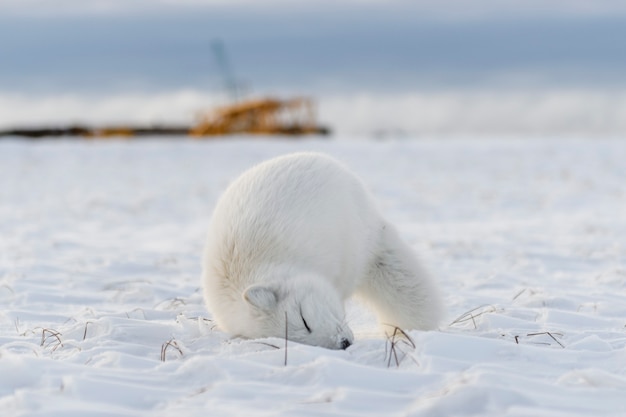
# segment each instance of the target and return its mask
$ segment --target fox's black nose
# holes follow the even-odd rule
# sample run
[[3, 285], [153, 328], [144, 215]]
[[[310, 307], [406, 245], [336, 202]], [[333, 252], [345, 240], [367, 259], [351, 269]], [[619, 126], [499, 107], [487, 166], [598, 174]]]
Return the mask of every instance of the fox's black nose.
[[352, 343], [347, 339], [346, 340], [345, 338], [341, 340], [341, 344], [340, 346], [342, 350], [344, 350], [348, 348]]

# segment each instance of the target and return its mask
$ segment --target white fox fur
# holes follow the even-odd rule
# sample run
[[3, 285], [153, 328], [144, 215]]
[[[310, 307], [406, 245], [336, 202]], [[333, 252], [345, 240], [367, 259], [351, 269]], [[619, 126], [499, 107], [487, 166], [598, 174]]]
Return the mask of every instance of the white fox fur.
[[345, 321], [344, 301], [355, 293], [373, 308], [381, 325], [412, 329], [434, 329], [441, 316], [442, 307], [437, 287], [429, 275], [422, 268], [412, 250], [399, 236], [395, 228], [383, 219], [361, 181], [339, 162], [323, 154], [311, 153], [296, 153], [269, 160], [246, 171], [228, 187], [218, 202], [213, 214], [204, 256], [203, 275], [205, 299], [219, 327], [232, 334], [248, 338], [284, 337], [286, 320], [288, 338], [298, 342], [330, 348], [345, 348], [353, 342], [353, 335]]

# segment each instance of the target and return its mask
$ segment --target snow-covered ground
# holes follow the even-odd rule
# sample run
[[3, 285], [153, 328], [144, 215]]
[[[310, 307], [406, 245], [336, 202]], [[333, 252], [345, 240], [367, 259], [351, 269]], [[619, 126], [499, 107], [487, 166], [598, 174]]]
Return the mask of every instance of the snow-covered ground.
[[[210, 141], [131, 141], [0, 142], [0, 415], [5, 416], [419, 416], [587, 416], [626, 415], [626, 142], [615, 140], [524, 140], [317, 141], [241, 139]], [[200, 292], [200, 257], [211, 208], [228, 183], [245, 168], [269, 157], [297, 150], [320, 150], [341, 159], [365, 179], [389, 219], [396, 224], [440, 281], [448, 311], [439, 331], [409, 333], [411, 340], [401, 337], [390, 341], [378, 335], [371, 315], [355, 302], [349, 305], [348, 317], [356, 335], [355, 344], [345, 351], [333, 351], [276, 340], [235, 340], [214, 328]]]

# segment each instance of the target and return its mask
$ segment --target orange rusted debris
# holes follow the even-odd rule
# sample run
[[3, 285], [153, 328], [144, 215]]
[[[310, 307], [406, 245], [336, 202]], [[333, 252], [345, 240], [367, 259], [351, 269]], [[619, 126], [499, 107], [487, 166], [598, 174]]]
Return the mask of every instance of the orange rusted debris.
[[316, 124], [314, 107], [312, 101], [306, 98], [299, 98], [284, 100], [266, 98], [262, 99], [250, 100], [218, 108], [202, 116], [198, 124], [189, 131], [193, 137], [235, 134], [283, 134], [288, 135], [311, 134], [327, 134], [329, 130]]

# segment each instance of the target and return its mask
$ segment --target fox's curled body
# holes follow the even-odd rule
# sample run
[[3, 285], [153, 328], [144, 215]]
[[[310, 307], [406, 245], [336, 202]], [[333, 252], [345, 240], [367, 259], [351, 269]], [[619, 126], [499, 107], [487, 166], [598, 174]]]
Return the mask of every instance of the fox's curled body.
[[395, 326], [405, 329], [432, 329], [437, 325], [441, 312], [441, 304], [437, 288], [430, 276], [424, 271], [410, 247], [400, 239], [395, 228], [383, 219], [371, 197], [359, 179], [339, 162], [325, 155], [314, 153], [298, 153], [272, 159], [248, 170], [231, 184], [220, 199], [213, 214], [204, 255], [203, 274], [205, 299], [219, 327], [232, 334], [249, 338], [284, 336], [286, 315], [289, 339], [303, 343], [331, 348], [345, 348], [353, 342], [353, 336], [344, 319], [344, 301], [355, 293], [373, 308], [381, 324]]

